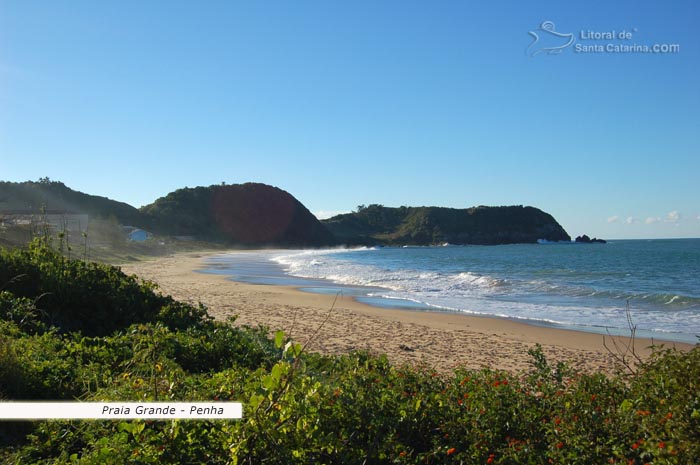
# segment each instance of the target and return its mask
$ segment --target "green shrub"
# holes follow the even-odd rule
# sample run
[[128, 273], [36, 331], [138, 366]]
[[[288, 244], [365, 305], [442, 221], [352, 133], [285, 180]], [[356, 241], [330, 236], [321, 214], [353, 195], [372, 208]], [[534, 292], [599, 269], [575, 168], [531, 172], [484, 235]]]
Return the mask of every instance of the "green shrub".
[[[123, 273], [118, 267], [67, 259], [41, 241], [35, 240], [25, 249], [17, 249], [10, 251], [0, 251], [0, 285], [17, 297], [33, 300], [33, 306], [26, 301], [15, 305], [26, 306], [25, 312], [32, 314], [32, 320], [37, 320], [47, 326], [53, 326], [64, 332], [79, 331], [86, 335], [106, 335], [135, 323], [154, 321], [160, 321], [174, 328], [183, 328], [199, 322], [208, 317], [203, 307], [195, 307], [174, 301], [171, 297], [158, 294], [154, 284]], [[9, 315], [14, 321], [18, 315]]]
[[10, 321], [16, 324], [24, 332], [33, 333], [42, 332], [47, 329], [41, 318], [40, 312], [36, 307], [34, 301], [25, 297], [16, 297], [11, 293], [7, 291], [0, 291], [0, 320]]
[[7, 331], [0, 345], [5, 355], [0, 363], [0, 372], [3, 376], [0, 390], [6, 397], [18, 400], [61, 399], [69, 399], [81, 393], [81, 379], [79, 375], [81, 368], [68, 352], [67, 345], [61, 337], [53, 332], [47, 332], [41, 335], [21, 337], [7, 337]]
[[700, 348], [697, 347], [686, 353], [675, 350], [658, 349], [649, 361], [643, 364], [638, 375], [632, 379], [629, 389], [619, 407], [619, 415], [626, 428], [629, 448], [635, 447], [627, 455], [637, 459], [655, 463], [695, 463], [700, 455]]
[[218, 371], [235, 366], [241, 366], [250, 369], [255, 369], [259, 367], [270, 367], [279, 355], [263, 329], [237, 328], [231, 325], [217, 322], [188, 328], [173, 334], [174, 344], [172, 357], [187, 371], [193, 373], [198, 373]]

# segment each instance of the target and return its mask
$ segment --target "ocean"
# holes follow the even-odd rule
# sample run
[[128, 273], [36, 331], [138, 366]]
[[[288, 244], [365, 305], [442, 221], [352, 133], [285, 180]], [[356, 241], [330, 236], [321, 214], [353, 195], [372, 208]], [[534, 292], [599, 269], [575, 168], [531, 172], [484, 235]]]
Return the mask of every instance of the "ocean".
[[627, 240], [611, 241], [606, 244], [529, 244], [490, 246], [395, 247], [315, 250], [275, 250], [222, 254], [209, 259], [207, 272], [226, 274], [235, 280], [252, 283], [290, 285], [309, 292], [350, 295], [361, 301], [380, 307], [402, 308], [418, 311], [442, 311], [506, 318], [532, 324], [609, 334], [629, 334], [628, 313], [637, 329], [637, 336], [692, 343], [700, 341], [700, 239], [671, 239], [667, 240]]

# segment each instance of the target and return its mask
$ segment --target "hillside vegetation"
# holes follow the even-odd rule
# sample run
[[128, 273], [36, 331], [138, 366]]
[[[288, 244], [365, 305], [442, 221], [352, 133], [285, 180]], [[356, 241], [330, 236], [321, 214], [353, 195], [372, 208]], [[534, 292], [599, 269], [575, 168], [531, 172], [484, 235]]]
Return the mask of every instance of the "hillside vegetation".
[[201, 239], [247, 246], [322, 246], [334, 243], [334, 238], [307, 208], [290, 194], [278, 188], [258, 183], [235, 184], [180, 189], [142, 208], [141, 212], [152, 229], [162, 234], [186, 236], [193, 236]]
[[551, 367], [538, 347], [531, 348], [532, 370], [517, 374], [488, 370], [436, 371], [430, 367], [392, 366], [385, 357], [359, 352], [337, 357], [310, 353], [278, 331], [271, 341], [265, 328], [235, 327], [228, 323], [211, 321], [204, 307], [177, 302], [159, 293], [155, 286], [110, 266], [67, 259], [45, 243], [34, 241], [27, 249], [0, 250], [0, 398], [8, 400], [80, 399], [86, 401], [243, 401], [244, 419], [231, 421], [79, 421], [0, 422], [0, 462], [8, 464], [310, 464], [349, 464], [692, 464], [700, 457], [700, 349], [684, 353], [660, 350], [628, 376], [577, 373], [563, 364]]
[[[0, 182], [0, 212], [18, 210], [40, 213], [42, 209], [89, 214], [92, 230], [106, 232], [96, 241], [114, 243], [119, 233], [119, 225], [135, 226], [156, 234], [162, 243], [172, 238], [182, 241], [198, 241], [232, 247], [319, 247], [333, 245], [401, 245], [480, 244], [487, 245], [536, 242], [539, 238], [551, 241], [572, 240], [552, 216], [534, 207], [513, 206], [489, 207], [482, 206], [464, 209], [433, 207], [386, 207], [379, 205], [362, 206], [355, 212], [336, 216], [321, 222], [302, 204], [288, 192], [265, 184], [251, 183], [179, 189], [138, 210], [124, 203], [74, 191], [63, 184], [45, 178], [37, 182], [15, 183]], [[9, 233], [0, 231], [0, 244], [17, 242], [8, 239]], [[28, 234], [15, 233], [20, 239]]]
[[47, 178], [43, 178], [36, 182], [30, 181], [19, 183], [6, 182], [0, 181], [0, 211], [20, 211], [37, 214], [37, 215], [44, 211], [60, 211], [70, 213], [83, 213], [91, 216], [103, 218], [115, 217], [121, 224], [134, 225], [141, 225], [141, 216], [138, 210], [132, 206], [125, 203], [76, 191], [57, 181], [53, 181]]
[[394, 208], [378, 205], [360, 206], [356, 212], [336, 216], [324, 221], [327, 228], [342, 242], [353, 244], [426, 245], [447, 243], [454, 244], [477, 244], [486, 245], [520, 243], [535, 243], [539, 238], [551, 241], [570, 241], [570, 237], [551, 215], [533, 207], [514, 206], [492, 207], [483, 206], [465, 209], [457, 209], [437, 207], [404, 207]]
[[[173, 240], [190, 243], [200, 242], [200, 247], [222, 246], [249, 247], [277, 246], [282, 247], [316, 247], [334, 244], [335, 240], [329, 231], [294, 197], [281, 189], [263, 184], [252, 183], [179, 189], [140, 209], [121, 202], [72, 190], [62, 183], [43, 178], [37, 182], [12, 183], [0, 182], [0, 212], [32, 214], [38, 224], [44, 212], [69, 214], [80, 213], [89, 215], [87, 243], [95, 247], [98, 256], [110, 256], [110, 251], [132, 252], [136, 254], [156, 255], [173, 251]], [[125, 246], [126, 236], [120, 229], [121, 225], [133, 226], [156, 234], [159, 247]], [[13, 245], [24, 242], [41, 233], [24, 228], [0, 229], [0, 244]], [[75, 244], [81, 243], [80, 235], [72, 234]]]

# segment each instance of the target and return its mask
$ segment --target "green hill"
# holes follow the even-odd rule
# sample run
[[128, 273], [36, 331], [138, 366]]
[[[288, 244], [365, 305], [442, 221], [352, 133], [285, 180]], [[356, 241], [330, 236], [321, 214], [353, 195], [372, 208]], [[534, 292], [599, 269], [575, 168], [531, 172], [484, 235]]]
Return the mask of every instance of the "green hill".
[[216, 185], [205, 187], [179, 189], [142, 208], [141, 212], [152, 229], [157, 233], [181, 236], [190, 236], [201, 239], [247, 246], [273, 245], [294, 246], [320, 246], [334, 243], [333, 235], [295, 198], [282, 189], [259, 183], [248, 183], [235, 185]]
[[355, 212], [336, 216], [324, 221], [325, 226], [341, 241], [348, 244], [424, 245], [447, 243], [454, 244], [479, 244], [488, 245], [518, 243], [535, 243], [539, 238], [551, 241], [568, 240], [572, 239], [552, 216], [536, 208], [519, 206], [488, 207], [482, 206], [465, 209], [459, 209], [436, 207], [402, 207], [394, 208], [377, 205], [371, 205], [366, 207], [362, 206]]
[[69, 213], [76, 213], [87, 214], [91, 216], [107, 218], [113, 216], [122, 224], [133, 225], [141, 225], [141, 215], [137, 209], [125, 203], [73, 190], [61, 182], [53, 181], [47, 178], [43, 178], [38, 181], [30, 181], [18, 183], [0, 181], [0, 212], [20, 212], [30, 214], [40, 214], [42, 210]]
[[[139, 210], [125, 203], [72, 190], [64, 184], [44, 178], [36, 182], [29, 181], [20, 183], [0, 182], [0, 214], [40, 216], [44, 212], [55, 214], [89, 214], [91, 237], [97, 229], [110, 229], [110, 235], [120, 234], [118, 225], [129, 225], [144, 229], [162, 236], [185, 236], [190, 239], [237, 246], [320, 246], [334, 244], [334, 238], [324, 226], [294, 197], [281, 189], [263, 184], [251, 183], [236, 185], [218, 185], [206, 187], [186, 188], [174, 191]], [[111, 220], [94, 223], [98, 218]], [[25, 234], [20, 236], [26, 241], [30, 237]]]

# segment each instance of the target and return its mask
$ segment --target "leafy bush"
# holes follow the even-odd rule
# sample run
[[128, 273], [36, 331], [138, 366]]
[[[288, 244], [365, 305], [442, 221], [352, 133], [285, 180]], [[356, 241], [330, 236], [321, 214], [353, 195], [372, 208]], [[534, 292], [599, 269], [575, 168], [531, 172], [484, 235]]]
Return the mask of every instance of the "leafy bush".
[[45, 324], [41, 320], [40, 312], [36, 307], [34, 301], [25, 297], [16, 297], [11, 293], [7, 291], [0, 291], [0, 320], [4, 320], [14, 322], [23, 331], [31, 333], [43, 332], [47, 329]]
[[[158, 294], [153, 283], [142, 281], [134, 276], [127, 276], [117, 267], [94, 263], [87, 263], [77, 260], [68, 260], [41, 240], [34, 240], [28, 248], [9, 251], [0, 251], [0, 285], [17, 297], [33, 300], [31, 305], [26, 300], [22, 302], [33, 323], [56, 327], [63, 332], [79, 331], [86, 335], [106, 335], [137, 322], [161, 321], [174, 328], [183, 328], [197, 323], [206, 316], [206, 310], [174, 301], [171, 297]], [[7, 296], [0, 301], [8, 301]]]
[[172, 356], [187, 372], [200, 373], [218, 371], [235, 366], [241, 366], [250, 369], [255, 369], [259, 367], [271, 367], [279, 353], [268, 338], [265, 328], [237, 328], [229, 324], [213, 322], [208, 324], [188, 328], [173, 334], [174, 344]]

